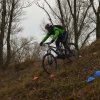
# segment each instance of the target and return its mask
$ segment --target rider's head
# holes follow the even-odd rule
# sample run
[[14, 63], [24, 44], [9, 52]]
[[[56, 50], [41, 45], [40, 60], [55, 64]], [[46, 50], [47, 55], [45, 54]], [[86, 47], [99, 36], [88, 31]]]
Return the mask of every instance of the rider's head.
[[50, 30], [52, 27], [52, 25], [48, 24], [46, 24], [45, 27], [46, 30]]

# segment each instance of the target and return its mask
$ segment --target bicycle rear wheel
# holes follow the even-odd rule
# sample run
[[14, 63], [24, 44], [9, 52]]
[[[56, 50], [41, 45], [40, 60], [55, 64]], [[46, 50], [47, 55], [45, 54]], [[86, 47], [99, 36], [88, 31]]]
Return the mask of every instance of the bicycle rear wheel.
[[42, 61], [42, 65], [45, 72], [49, 74], [55, 73], [57, 70], [57, 61], [55, 57], [51, 54], [45, 54]]

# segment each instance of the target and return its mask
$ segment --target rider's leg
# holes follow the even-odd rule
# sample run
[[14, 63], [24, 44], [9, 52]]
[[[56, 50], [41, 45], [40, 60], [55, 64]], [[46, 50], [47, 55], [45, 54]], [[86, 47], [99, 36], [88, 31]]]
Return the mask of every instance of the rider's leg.
[[60, 34], [58, 38], [56, 41], [56, 46], [58, 50], [62, 49], [60, 47], [60, 42], [61, 42], [63, 38]]
[[60, 45], [61, 41], [61, 37], [58, 37], [58, 38], [55, 43], [56, 43], [56, 46], [58, 54], [57, 58], [60, 58], [64, 57], [64, 54], [62, 53]]
[[58, 52], [60, 52], [60, 39], [58, 38], [55, 43], [56, 43], [56, 47]]

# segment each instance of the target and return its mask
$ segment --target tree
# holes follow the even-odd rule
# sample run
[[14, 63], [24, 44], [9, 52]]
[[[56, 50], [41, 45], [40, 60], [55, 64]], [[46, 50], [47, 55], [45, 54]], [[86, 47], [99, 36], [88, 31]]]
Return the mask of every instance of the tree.
[[[6, 23], [8, 23], [7, 28], [7, 57], [6, 61], [5, 66], [8, 65], [9, 65], [11, 56], [11, 47], [10, 43], [11, 39], [11, 34], [12, 36], [13, 32], [17, 32], [21, 31], [21, 28], [18, 27], [17, 24], [20, 20], [19, 19], [22, 14], [22, 5], [20, 4], [21, 2], [21, 0], [11, 0], [7, 2], [8, 6], [8, 13], [7, 14], [8, 18], [8, 22]], [[15, 26], [14, 24], [15, 22]]]
[[34, 50], [34, 41], [33, 43], [34, 39], [33, 38], [27, 39], [29, 38], [21, 37], [14, 37], [11, 41], [11, 49], [12, 47], [11, 52], [11, 63], [16, 64], [17, 62], [17, 64], [25, 61], [26, 60], [30, 60], [33, 52]]
[[65, 26], [64, 20], [64, 16], [61, 4], [60, 0], [57, 0], [58, 6], [60, 12], [61, 18], [61, 22], [64, 28], [66, 29]]
[[[23, 15], [22, 11], [23, 7], [21, 6], [24, 6], [20, 3], [22, 3], [21, 0], [1, 0], [0, 5], [1, 3], [0, 14], [1, 12], [0, 21], [0, 67], [3, 66], [3, 67], [9, 64], [11, 56], [11, 44], [10, 46], [11, 38], [12, 33], [14, 35], [17, 31], [17, 33], [22, 30], [21, 27], [20, 28], [18, 24], [20, 20], [20, 16]], [[3, 58], [5, 50], [4, 52], [4, 49], [7, 50], [7, 57], [5, 59], [6, 59], [6, 64], [5, 62], [4, 58]], [[5, 44], [4, 42], [5, 40]], [[7, 45], [7, 49], [6, 47]]]
[[[73, 10], [73, 6], [71, 6], [71, 1], [67, 0], [69, 6], [70, 12], [73, 18], [74, 26], [74, 33], [75, 39], [74, 38], [75, 42], [75, 43], [78, 47], [78, 43], [80, 42], [78, 42], [80, 37], [81, 37], [83, 33], [81, 32], [85, 30], [85, 27], [87, 30], [87, 25], [89, 30], [90, 26], [89, 19], [87, 16], [91, 6], [91, 3], [90, 5], [88, 1], [79, 0], [81, 1], [75, 0], [74, 1], [74, 12]], [[86, 40], [84, 39], [83, 43], [88, 39], [87, 36], [88, 38], [88, 34], [93, 33], [91, 32], [87, 33], [87, 34]]]
[[11, 5], [11, 9], [8, 10], [10, 10], [9, 13], [9, 19], [8, 26], [7, 39], [7, 58], [6, 65], [8, 65], [10, 61], [11, 55], [11, 49], [10, 42], [10, 38], [12, 27], [13, 17], [15, 4], [15, 0], [12, 0]]
[[1, 24], [0, 29], [0, 67], [4, 66], [3, 65], [3, 47], [4, 35], [5, 29], [5, 25], [6, 11], [6, 0], [2, 0], [1, 3], [1, 15], [2, 13], [1, 17], [1, 21], [0, 22], [1, 22], [0, 26]]
[[90, 0], [90, 1], [92, 5], [92, 7], [96, 17], [96, 39], [100, 39], [100, 0], [98, 0], [98, 5], [97, 10], [95, 7], [94, 0]]

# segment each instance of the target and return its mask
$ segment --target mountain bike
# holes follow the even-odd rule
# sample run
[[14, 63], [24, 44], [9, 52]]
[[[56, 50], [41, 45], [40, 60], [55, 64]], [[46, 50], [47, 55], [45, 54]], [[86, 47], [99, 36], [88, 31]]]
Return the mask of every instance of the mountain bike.
[[[64, 47], [61, 42], [60, 49], [61, 50], [57, 50], [57, 48], [53, 46], [52, 47], [49, 43], [45, 43], [43, 44], [47, 46], [47, 51], [45, 55], [43, 57], [42, 62], [42, 66], [45, 72], [49, 74], [54, 73], [57, 71], [58, 67], [57, 60], [58, 58], [55, 56], [55, 54], [61, 57], [59, 59], [63, 59], [67, 58], [69, 62], [72, 62], [72, 58], [73, 58], [77, 59], [79, 55], [79, 51], [75, 44], [73, 43], [68, 43], [66, 48], [64, 48]], [[69, 47], [71, 52], [69, 54], [68, 48]]]

